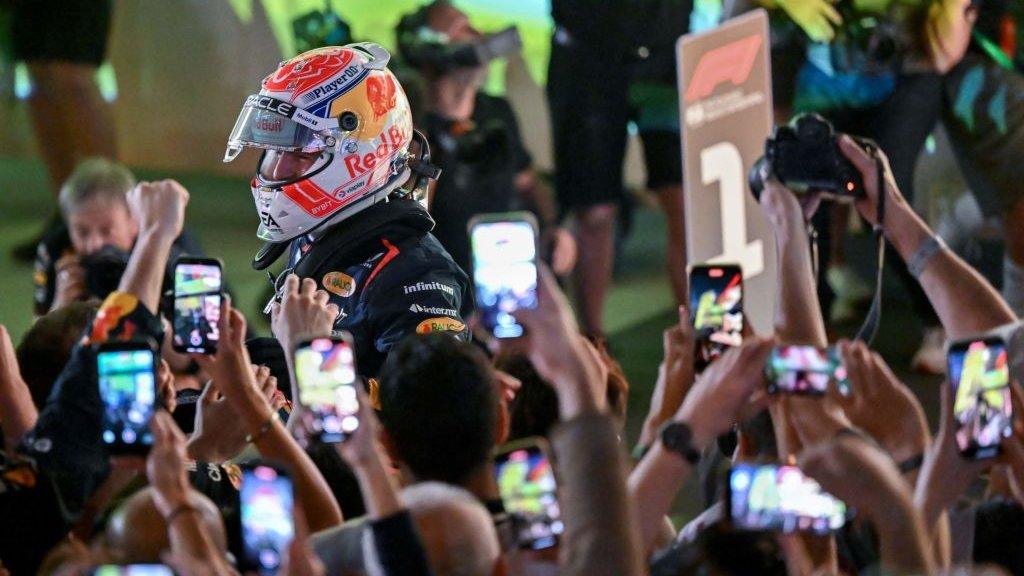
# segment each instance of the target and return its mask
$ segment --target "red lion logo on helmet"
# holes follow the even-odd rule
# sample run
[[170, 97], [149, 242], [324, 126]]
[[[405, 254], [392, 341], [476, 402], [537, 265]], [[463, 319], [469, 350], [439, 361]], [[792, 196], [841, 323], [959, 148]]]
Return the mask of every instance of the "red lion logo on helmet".
[[392, 76], [389, 74], [370, 77], [366, 82], [367, 98], [370, 103], [374, 113], [376, 120], [390, 112], [396, 105], [396, 85]]
[[354, 56], [353, 51], [340, 48], [319, 49], [308, 55], [300, 55], [279, 68], [275, 73], [265, 78], [263, 82], [263, 87], [268, 90], [277, 91], [292, 91], [292, 98], [297, 97], [314, 88], [344, 69], [349, 65]]

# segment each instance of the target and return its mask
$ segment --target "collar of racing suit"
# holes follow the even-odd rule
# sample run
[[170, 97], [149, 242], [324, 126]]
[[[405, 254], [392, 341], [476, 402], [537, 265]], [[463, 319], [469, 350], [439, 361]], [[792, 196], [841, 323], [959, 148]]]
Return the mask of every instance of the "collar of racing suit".
[[419, 202], [411, 199], [401, 199], [377, 204], [362, 212], [357, 220], [347, 220], [335, 227], [330, 228], [321, 236], [312, 241], [312, 245], [295, 266], [295, 271], [301, 278], [313, 275], [323, 263], [329, 260], [333, 263], [349, 260], [353, 254], [364, 252], [369, 244], [375, 249], [380, 247], [380, 238], [386, 235], [406, 236], [416, 234], [425, 234], [433, 228], [435, 222]]

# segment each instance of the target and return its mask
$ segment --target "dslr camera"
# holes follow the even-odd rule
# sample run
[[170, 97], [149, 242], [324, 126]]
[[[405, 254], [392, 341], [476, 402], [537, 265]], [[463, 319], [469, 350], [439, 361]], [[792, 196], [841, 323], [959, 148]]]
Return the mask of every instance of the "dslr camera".
[[486, 34], [471, 42], [451, 42], [447, 36], [433, 31], [428, 24], [429, 11], [437, 2], [435, 1], [402, 18], [396, 28], [399, 53], [408, 64], [417, 69], [429, 69], [435, 73], [441, 75], [461, 68], [483, 66], [496, 59], [507, 57], [522, 50], [522, 40], [517, 28], [511, 26], [499, 32]]
[[88, 294], [101, 300], [105, 299], [110, 293], [116, 290], [127, 267], [129, 257], [129, 253], [114, 246], [107, 245], [102, 247], [98, 252], [82, 258], [81, 264], [85, 272], [85, 281]]
[[[802, 114], [795, 117], [789, 124], [776, 127], [772, 136], [766, 140], [765, 155], [752, 166], [748, 176], [749, 184], [755, 198], [759, 199], [763, 188], [762, 170], [765, 166], [789, 189], [798, 194], [817, 192], [833, 198], [859, 198], [865, 195], [864, 188], [860, 172], [841, 152], [838, 145], [838, 137], [829, 121], [816, 114]], [[867, 145], [870, 141], [854, 137], [856, 142]]]

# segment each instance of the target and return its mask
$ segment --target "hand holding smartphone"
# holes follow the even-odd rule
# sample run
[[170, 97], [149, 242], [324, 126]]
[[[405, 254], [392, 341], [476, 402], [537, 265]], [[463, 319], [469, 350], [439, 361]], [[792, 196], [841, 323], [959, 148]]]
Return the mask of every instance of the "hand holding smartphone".
[[520, 309], [532, 309], [537, 307], [537, 226], [535, 218], [527, 211], [497, 214], [479, 215], [472, 219], [468, 225], [472, 251], [472, 269], [476, 303], [483, 326], [497, 338], [516, 338], [523, 335], [525, 329], [514, 319], [514, 313]]
[[358, 418], [359, 404], [356, 388], [356, 371], [354, 353], [351, 337], [345, 332], [340, 337], [330, 338], [325, 337], [309, 339], [299, 343], [295, 350], [294, 363], [300, 403], [313, 413], [312, 431], [318, 441], [325, 443], [336, 443], [346, 441], [361, 425]]
[[174, 350], [181, 353], [215, 354], [219, 335], [218, 329], [223, 291], [222, 266], [218, 259], [182, 257], [176, 261], [174, 273], [174, 301], [172, 325]]
[[691, 316], [697, 340], [697, 360], [698, 368], [702, 369], [729, 348], [741, 345], [744, 320], [743, 303], [743, 278], [740, 266], [732, 264], [713, 265], [704, 264], [693, 266], [690, 271], [689, 283]]
[[277, 574], [287, 550], [294, 536], [294, 496], [292, 479], [283, 469], [263, 463], [243, 466], [240, 494], [240, 518], [244, 552], [243, 569], [255, 571], [262, 576], [271, 576]]
[[743, 464], [737, 464], [729, 471], [726, 489], [726, 504], [728, 515], [734, 527], [741, 530], [793, 532], [809, 532], [817, 534], [828, 534], [837, 530], [845, 524], [847, 516], [847, 507], [842, 501], [823, 491], [820, 485], [795, 466]]
[[957, 342], [950, 345], [947, 356], [949, 377], [954, 400], [953, 413], [957, 446], [962, 455], [968, 458], [981, 459], [996, 456], [999, 452], [1002, 438], [1011, 436], [1013, 432], [1013, 416], [1007, 348], [1003, 338], [991, 337]]
[[97, 348], [96, 365], [100, 396], [104, 407], [102, 422], [102, 440], [111, 454], [147, 454], [152, 446], [153, 440], [150, 423], [157, 407], [158, 394], [156, 376], [157, 357], [154, 344], [147, 341], [129, 341], [125, 342], [106, 342]]
[[504, 507], [511, 517], [519, 546], [526, 549], [538, 550], [553, 547], [557, 542], [564, 529], [556, 492], [556, 482], [545, 441], [540, 438], [529, 438], [507, 445], [495, 458], [495, 474]]

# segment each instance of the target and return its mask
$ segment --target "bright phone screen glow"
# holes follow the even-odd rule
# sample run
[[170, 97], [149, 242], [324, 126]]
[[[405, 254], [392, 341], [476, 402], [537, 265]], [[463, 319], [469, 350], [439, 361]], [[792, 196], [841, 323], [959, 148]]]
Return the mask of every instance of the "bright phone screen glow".
[[822, 395], [826, 393], [830, 382], [837, 381], [840, 392], [849, 395], [849, 385], [845, 369], [834, 348], [821, 349], [811, 346], [792, 345], [777, 347], [773, 349], [768, 361], [767, 372], [770, 392], [780, 391], [797, 394]]
[[242, 532], [247, 563], [258, 570], [261, 575], [271, 575], [277, 573], [287, 548], [294, 536], [293, 511], [293, 489], [291, 479], [274, 468], [266, 466], [256, 466], [244, 470], [240, 495]]
[[339, 442], [348, 438], [359, 426], [358, 413], [359, 407], [355, 385], [354, 351], [347, 341], [318, 338], [310, 341], [307, 345], [298, 347], [295, 354], [295, 366], [301, 403], [314, 414], [313, 428], [323, 442]]
[[474, 226], [471, 233], [474, 281], [477, 306], [484, 324], [497, 338], [514, 338], [523, 335], [523, 329], [512, 316], [517, 310], [535, 308], [537, 304], [537, 278], [535, 233], [531, 223], [524, 221], [482, 222]]
[[847, 506], [842, 502], [824, 491], [816, 481], [804, 475], [799, 468], [792, 466], [737, 464], [730, 472], [730, 515], [734, 526], [740, 529], [790, 532], [803, 531], [824, 534], [840, 529], [846, 521]]
[[719, 266], [695, 267], [690, 276], [690, 306], [694, 327], [701, 345], [701, 356], [706, 361], [712, 360], [729, 347], [742, 345], [743, 315], [742, 272], [738, 266]]
[[221, 307], [222, 275], [220, 267], [216, 265], [183, 263], [175, 266], [175, 291], [173, 329], [174, 347], [189, 352], [205, 353], [214, 351], [219, 337], [218, 325]]
[[951, 348], [948, 356], [949, 372], [954, 394], [954, 416], [957, 428], [956, 439], [958, 447], [963, 454], [979, 458], [997, 455], [1001, 438], [1011, 436], [1013, 419], [1007, 351], [1004, 342], [993, 340], [979, 340]]
[[100, 395], [104, 405], [104, 413], [102, 423], [102, 439], [106, 445], [115, 447], [150, 446], [154, 440], [148, 426], [155, 410], [156, 388], [154, 369], [154, 353], [150, 350], [100, 351], [97, 356], [97, 367]]
[[555, 545], [564, 528], [556, 495], [556, 482], [550, 462], [540, 448], [532, 447], [514, 451], [499, 457], [495, 471], [500, 493], [506, 510], [512, 517], [520, 546], [535, 549], [547, 548]]

